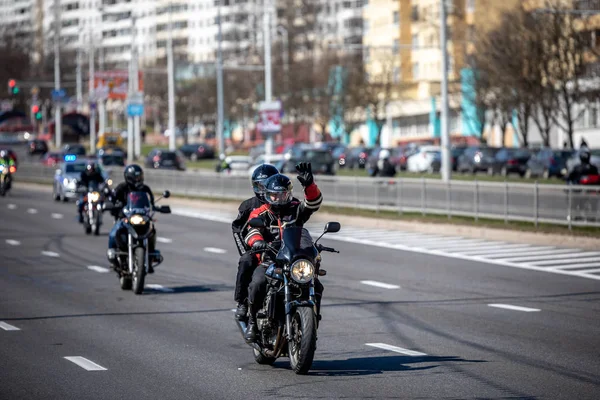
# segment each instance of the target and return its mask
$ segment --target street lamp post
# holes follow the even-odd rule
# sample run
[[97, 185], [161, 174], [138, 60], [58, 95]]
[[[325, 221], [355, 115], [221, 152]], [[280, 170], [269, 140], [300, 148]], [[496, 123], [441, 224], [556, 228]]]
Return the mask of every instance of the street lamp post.
[[283, 64], [284, 70], [284, 91], [286, 95], [289, 95], [289, 34], [288, 30], [284, 27], [280, 25], [277, 28], [278, 33], [282, 36], [283, 44], [283, 60], [284, 66]]
[[449, 131], [449, 111], [448, 88], [448, 62], [447, 39], [447, 25], [446, 0], [440, 0], [440, 16], [441, 20], [440, 37], [442, 56], [442, 71], [441, 94], [441, 177], [444, 182], [449, 182], [451, 178], [451, 170], [450, 144]]
[[223, 133], [224, 126], [224, 104], [223, 81], [222, 45], [222, 34], [221, 11], [221, 6], [219, 2], [217, 10], [218, 31], [217, 34], [217, 56], [216, 63], [217, 85], [217, 136], [218, 138], [220, 155], [225, 155], [224, 132]]
[[[268, 103], [272, 101], [272, 81], [271, 58], [271, 32], [270, 28], [271, 10], [271, 0], [264, 0], [263, 19], [263, 29], [264, 51], [265, 75], [265, 102]], [[265, 159], [268, 163], [273, 152], [273, 135], [269, 134], [265, 143]]]
[[94, 95], [94, 77], [95, 73], [94, 54], [94, 50], [93, 31], [90, 31], [90, 37], [89, 54], [88, 52], [89, 60], [89, 85], [88, 100], [90, 116], [90, 153], [93, 155], [96, 151], [96, 120], [95, 109], [93, 106], [95, 100]]
[[[60, 27], [61, 23], [60, 12], [60, 0], [54, 0], [54, 36], [55, 34], [54, 43], [54, 71], [55, 89], [57, 92], [60, 88], [60, 48], [59, 44], [60, 38]], [[62, 124], [61, 105], [59, 100], [55, 104], [55, 139], [56, 147], [60, 148], [62, 144]]]
[[169, 141], [169, 151], [175, 151], [176, 147], [176, 140], [175, 123], [176, 119], [175, 112], [175, 94], [173, 50], [172, 27], [172, 3], [169, 1], [168, 18], [168, 27], [167, 50], [168, 93], [168, 128], [170, 132]]

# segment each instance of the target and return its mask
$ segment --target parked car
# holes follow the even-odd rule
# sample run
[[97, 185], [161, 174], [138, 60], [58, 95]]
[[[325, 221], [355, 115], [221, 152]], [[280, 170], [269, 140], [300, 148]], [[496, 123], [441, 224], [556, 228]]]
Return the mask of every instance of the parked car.
[[196, 161], [200, 159], [215, 159], [215, 152], [212, 147], [205, 144], [200, 143], [198, 144], [190, 144], [182, 146], [179, 150], [184, 156], [192, 161]]
[[339, 168], [342, 168], [346, 166], [345, 161], [346, 154], [349, 150], [347, 146], [344, 145], [340, 145], [336, 147], [331, 151], [332, 156], [337, 163]]
[[559, 177], [565, 176], [567, 172], [566, 165], [567, 160], [571, 157], [574, 152], [571, 150], [558, 150], [547, 148], [541, 149], [528, 160], [526, 167], [525, 177], [529, 178], [536, 177], [542, 177], [546, 179], [554, 176]]
[[100, 156], [99, 155], [97, 162], [102, 167], [118, 167], [125, 166], [125, 156], [120, 153], [116, 153], [108, 154], [106, 153]]
[[358, 147], [350, 148], [348, 152], [345, 153], [346, 157], [345, 157], [344, 161], [339, 160], [340, 166], [342, 163], [346, 166], [351, 169], [357, 168], [364, 169], [366, 164], [370, 149], [364, 146], [360, 146]]
[[170, 151], [162, 149], [153, 149], [148, 155], [146, 159], [145, 166], [149, 168], [158, 169], [168, 169], [185, 170], [186, 168], [183, 156], [179, 151]]
[[312, 169], [313, 173], [318, 174], [334, 175], [336, 170], [335, 161], [329, 150], [321, 150], [313, 148], [304, 148], [304, 149], [294, 152], [284, 165], [282, 173], [287, 173], [295, 171], [295, 165], [300, 162], [310, 162], [312, 165]]
[[46, 166], [53, 167], [60, 163], [62, 161], [62, 157], [61, 153], [55, 152], [48, 152], [43, 157], [42, 156], [41, 163]]
[[39, 139], [33, 139], [28, 142], [28, 154], [32, 156], [35, 155], [42, 155], [47, 153], [49, 149], [47, 144], [46, 141]]
[[410, 172], [425, 172], [432, 173], [440, 171], [441, 161], [441, 151], [439, 146], [421, 146], [416, 153], [407, 158], [407, 170]]
[[[72, 199], [77, 199], [79, 195], [76, 190], [77, 188], [77, 183], [81, 176], [81, 172], [85, 171], [87, 163], [85, 160], [77, 160], [72, 162], [63, 162], [56, 171], [53, 183], [53, 198], [57, 201], [63, 200], [65, 202]], [[109, 178], [108, 174], [100, 166], [99, 171], [105, 179]]]
[[63, 154], [69, 154], [79, 156], [85, 156], [86, 154], [86, 150], [84, 146], [80, 144], [67, 144], [63, 146]]
[[492, 165], [491, 175], [497, 174], [497, 173], [505, 177], [512, 173], [519, 174], [521, 177], [524, 176], [527, 168], [527, 163], [531, 156], [531, 152], [527, 149], [507, 148], [500, 148], [496, 153]]
[[407, 164], [408, 158], [414, 154], [419, 150], [418, 146], [412, 145], [403, 147], [399, 147], [393, 150], [391, 160], [392, 164], [395, 165], [397, 171], [407, 171]]
[[491, 174], [496, 152], [500, 149], [480, 146], [472, 146], [467, 148], [459, 158], [457, 166], [457, 172], [466, 172], [474, 174], [480, 171], [485, 171]]
[[[574, 167], [580, 164], [579, 151], [575, 151], [572, 155], [566, 162], [566, 168], [567, 170], [565, 174], [570, 173]], [[591, 155], [590, 163], [600, 168], [600, 149], [590, 149]]]

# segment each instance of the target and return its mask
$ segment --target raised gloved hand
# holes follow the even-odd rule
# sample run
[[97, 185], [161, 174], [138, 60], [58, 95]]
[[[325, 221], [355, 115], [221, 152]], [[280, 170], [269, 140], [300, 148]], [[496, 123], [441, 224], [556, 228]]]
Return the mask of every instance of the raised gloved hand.
[[296, 170], [298, 173], [298, 179], [303, 187], [307, 187], [314, 183], [314, 176], [313, 178], [311, 163], [309, 162], [302, 162], [296, 165]]
[[263, 251], [267, 249], [268, 247], [268, 245], [266, 241], [262, 240], [259, 240], [255, 242], [254, 243], [252, 246], [252, 251]]

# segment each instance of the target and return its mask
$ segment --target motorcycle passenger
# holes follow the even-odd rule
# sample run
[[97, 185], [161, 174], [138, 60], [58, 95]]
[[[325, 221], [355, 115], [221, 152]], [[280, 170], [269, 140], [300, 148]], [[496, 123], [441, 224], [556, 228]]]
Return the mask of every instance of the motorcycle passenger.
[[[124, 174], [125, 182], [120, 183], [114, 190], [112, 198], [114, 199], [116, 209], [118, 210], [119, 218], [115, 223], [109, 235], [109, 241], [107, 255], [109, 261], [114, 268], [118, 268], [117, 254], [118, 248], [124, 246], [126, 231], [123, 221], [124, 215], [121, 210], [126, 206], [129, 193], [134, 192], [144, 192], [149, 195], [151, 206], [155, 207], [154, 200], [154, 196], [150, 188], [144, 184], [144, 174], [142, 168], [136, 164], [132, 164], [125, 167]], [[148, 249], [152, 262], [161, 258], [159, 251], [155, 249], [156, 243], [156, 231], [148, 238]], [[151, 262], [148, 268], [148, 273], [154, 272]]]
[[[301, 163], [296, 166], [298, 174], [298, 179], [304, 188], [305, 200], [301, 202], [292, 195], [293, 184], [287, 176], [280, 174], [275, 175], [268, 179], [265, 185], [265, 204], [251, 212], [249, 219], [258, 218], [263, 218], [266, 224], [266, 228], [262, 229], [247, 227], [244, 242], [255, 251], [266, 250], [268, 243], [279, 238], [280, 228], [280, 221], [288, 224], [292, 223], [301, 227], [306, 223], [314, 212], [318, 211], [322, 202], [322, 195], [314, 180], [310, 163]], [[264, 266], [260, 266], [254, 270], [249, 288], [248, 300], [250, 311], [250, 316], [245, 336], [246, 341], [251, 342], [255, 341], [257, 333], [256, 316], [262, 305], [267, 292], [267, 283]], [[319, 310], [323, 287], [317, 279], [315, 279], [315, 294], [317, 298], [317, 311]]]
[[590, 163], [591, 153], [589, 149], [586, 147], [580, 149], [579, 154], [580, 160], [580, 164], [574, 167], [567, 177], [567, 182], [575, 184], [579, 184], [582, 177], [588, 175], [598, 175], [599, 173], [598, 168], [594, 165]]
[[10, 167], [14, 167], [15, 166], [15, 162], [14, 161], [10, 156], [7, 150], [2, 149], [1, 151], [0, 149], [0, 166], [2, 166], [7, 169], [6, 181], [6, 185], [7, 189], [11, 189], [12, 179], [12, 174], [10, 171]]
[[[80, 178], [77, 183], [77, 186], [87, 189], [90, 183], [95, 182], [99, 185], [103, 184], [105, 180], [101, 173], [98, 170], [95, 163], [90, 161], [86, 165], [85, 171], [82, 171]], [[77, 203], [78, 211], [78, 215], [79, 223], [83, 223], [84, 194], [82, 193]]]
[[251, 178], [253, 191], [256, 195], [240, 203], [238, 210], [238, 216], [232, 223], [232, 228], [234, 240], [240, 255], [236, 280], [234, 299], [237, 303], [236, 318], [241, 319], [246, 318], [248, 309], [247, 305], [248, 287], [252, 278], [252, 274], [258, 263], [258, 258], [247, 252], [250, 248], [243, 240], [242, 232], [251, 212], [264, 204], [264, 183], [270, 177], [279, 173], [276, 167], [269, 164], [261, 164], [254, 171]]
[[396, 170], [394, 166], [390, 161], [390, 151], [386, 149], [382, 149], [379, 153], [378, 160], [375, 167], [373, 174], [374, 176], [385, 177], [394, 177], [396, 173]]

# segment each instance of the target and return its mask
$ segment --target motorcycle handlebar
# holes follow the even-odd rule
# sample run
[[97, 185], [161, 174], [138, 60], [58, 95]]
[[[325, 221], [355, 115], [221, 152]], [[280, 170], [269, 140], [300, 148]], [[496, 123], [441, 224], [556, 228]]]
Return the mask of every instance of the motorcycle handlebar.
[[338, 251], [333, 248], [327, 247], [319, 244], [317, 247], [320, 252], [324, 251], [329, 252], [335, 253], [339, 253], [339, 251]]

